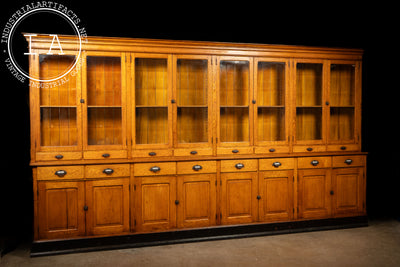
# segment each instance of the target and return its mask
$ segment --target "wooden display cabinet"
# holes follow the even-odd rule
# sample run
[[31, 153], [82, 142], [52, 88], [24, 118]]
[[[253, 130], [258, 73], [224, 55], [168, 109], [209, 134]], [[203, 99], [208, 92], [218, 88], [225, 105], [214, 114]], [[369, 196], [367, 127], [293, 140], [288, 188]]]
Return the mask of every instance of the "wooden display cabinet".
[[[361, 78], [362, 50], [275, 45], [91, 37], [84, 43], [79, 59], [73, 36], [58, 36], [64, 53], [46, 54], [53, 39], [45, 35], [31, 36], [30, 73], [47, 82], [31, 83], [30, 92], [31, 126], [31, 164], [33, 168], [34, 208], [34, 238], [37, 246], [53, 239], [86, 238], [93, 236], [134, 235], [145, 233], [148, 237], [162, 232], [193, 233], [198, 239], [203, 228], [210, 233], [225, 233], [226, 229], [252, 229], [252, 225], [262, 232], [276, 223], [280, 227], [301, 221], [317, 222], [335, 218], [365, 218], [366, 153], [361, 151]], [[73, 70], [64, 76], [63, 82], [51, 82], [73, 65]]]

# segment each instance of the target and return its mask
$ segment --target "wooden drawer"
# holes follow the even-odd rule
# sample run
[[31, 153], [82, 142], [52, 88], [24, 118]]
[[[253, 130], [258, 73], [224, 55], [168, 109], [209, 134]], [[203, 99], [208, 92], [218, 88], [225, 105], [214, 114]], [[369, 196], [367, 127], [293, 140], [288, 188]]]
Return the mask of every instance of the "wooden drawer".
[[130, 165], [128, 164], [105, 164], [103, 165], [91, 165], [85, 166], [85, 176], [86, 178], [90, 178], [119, 177], [123, 177], [130, 176]]
[[223, 154], [239, 155], [244, 154], [252, 154], [253, 152], [253, 148], [251, 147], [238, 147], [228, 148], [220, 147], [218, 148], [217, 149], [217, 153], [218, 155]]
[[127, 158], [127, 151], [125, 150], [105, 150], [103, 151], [85, 151], [84, 154], [84, 158], [87, 159], [114, 159]]
[[257, 171], [258, 167], [258, 160], [254, 159], [246, 160], [242, 160], [238, 159], [240, 160], [222, 160], [221, 163], [221, 172], [240, 172], [253, 171]]
[[84, 177], [84, 167], [82, 166], [53, 166], [49, 167], [38, 167], [37, 170], [37, 180], [55, 180], [76, 179], [83, 179]]
[[134, 164], [134, 176], [145, 176], [164, 175], [175, 175], [176, 173], [176, 163], [174, 162], [158, 162], [154, 163], [140, 163]]
[[365, 157], [363, 156], [334, 156], [332, 159], [333, 168], [344, 167], [365, 166]]
[[197, 149], [192, 148], [188, 149], [175, 149], [174, 152], [174, 156], [188, 156], [192, 157], [201, 156], [211, 156], [212, 154], [212, 148], [199, 148]]
[[57, 161], [74, 160], [78, 160], [82, 158], [82, 152], [40, 152], [36, 153], [36, 161]]
[[132, 157], [161, 157], [172, 156], [172, 150], [166, 149], [154, 149], [152, 150], [132, 150]]
[[298, 167], [299, 169], [318, 168], [327, 168], [331, 167], [332, 163], [331, 157], [301, 157], [299, 158], [298, 159]]
[[216, 165], [216, 161], [190, 161], [188, 162], [178, 162], [177, 165], [177, 173], [180, 174], [189, 174], [208, 173], [216, 173], [217, 169]]
[[294, 169], [295, 165], [295, 159], [293, 158], [275, 158], [273, 159], [260, 159], [259, 162], [259, 170], [267, 170]]
[[285, 146], [280, 146], [262, 147], [255, 147], [255, 152], [256, 154], [260, 154], [283, 153], [288, 153], [290, 152], [289, 147], [289, 145]]
[[328, 145], [327, 147], [327, 151], [357, 151], [361, 149], [359, 145], [357, 144], [346, 144], [342, 145]]
[[299, 145], [295, 145], [293, 148], [293, 152], [295, 153], [310, 152], [308, 153], [319, 152], [325, 152], [326, 150], [326, 146], [324, 145], [305, 145], [303, 146]]

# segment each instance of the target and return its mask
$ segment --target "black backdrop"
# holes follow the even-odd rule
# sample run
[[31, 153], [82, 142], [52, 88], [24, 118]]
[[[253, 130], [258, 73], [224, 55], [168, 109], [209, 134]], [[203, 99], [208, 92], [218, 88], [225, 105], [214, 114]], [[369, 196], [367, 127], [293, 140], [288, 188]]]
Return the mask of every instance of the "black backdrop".
[[[220, 4], [216, 2], [190, 1], [174, 4], [170, 2], [141, 2], [137, 1], [125, 2], [114, 0], [84, 4], [83, 1], [57, 1], [75, 12], [79, 17], [89, 36], [105, 36], [233, 42], [279, 44], [360, 48], [364, 49], [363, 74], [363, 110], [362, 131], [363, 151], [369, 151], [367, 173], [367, 209], [370, 217], [385, 216], [400, 218], [400, 202], [398, 182], [400, 178], [398, 130], [399, 114], [397, 100], [399, 91], [398, 64], [398, 19], [392, 14], [396, 7], [369, 6], [335, 2], [320, 2], [310, 5], [281, 2], [277, 4], [270, 1], [233, 1]], [[29, 132], [29, 107], [28, 84], [17, 81], [10, 73], [4, 64], [5, 54], [0, 50], [1, 114], [0, 132], [4, 132], [1, 139], [0, 198], [0, 235], [16, 239], [31, 238], [33, 206], [32, 179], [29, 164], [30, 137]], [[65, 25], [49, 22], [45, 14], [20, 28], [25, 32], [52, 33], [66, 33]], [[0, 20], [1, 31], [8, 19], [17, 10], [26, 4], [37, 1], [10, 1], [2, 4]], [[26, 51], [27, 43], [21, 43], [14, 51]]]

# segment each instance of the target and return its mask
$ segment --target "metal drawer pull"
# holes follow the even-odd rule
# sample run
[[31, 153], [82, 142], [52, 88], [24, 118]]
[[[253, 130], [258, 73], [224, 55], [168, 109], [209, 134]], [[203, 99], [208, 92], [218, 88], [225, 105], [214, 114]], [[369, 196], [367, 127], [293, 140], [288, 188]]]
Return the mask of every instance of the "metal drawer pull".
[[341, 146], [340, 149], [342, 150], [346, 150], [348, 148], [345, 146]]
[[59, 170], [55, 172], [55, 176], [56, 175], [60, 177], [63, 177], [68, 173], [64, 170]]
[[274, 148], [270, 148], [269, 151], [270, 152], [275, 152], [275, 149]]
[[150, 171], [151, 171], [155, 173], [156, 172], [160, 171], [161, 170], [160, 167], [156, 166], [152, 167], [151, 166]]
[[55, 158], [58, 159], [62, 159], [63, 157], [63, 155], [59, 154], [60, 155], [56, 155]]
[[279, 162], [274, 162], [272, 165], [277, 168], [281, 166], [282, 164]]
[[310, 151], [314, 150], [313, 149], [312, 147], [309, 147], [305, 150]]
[[191, 151], [190, 154], [195, 155], [199, 152], [196, 151]]
[[319, 161], [318, 160], [315, 160], [311, 161], [311, 163], [313, 166], [317, 166], [319, 163]]
[[148, 155], [151, 156], [155, 156], [156, 154], [156, 152], [149, 152]]
[[198, 171], [202, 169], [202, 166], [200, 165], [195, 165], [191, 168], [195, 171]]
[[244, 168], [244, 164], [240, 163], [238, 163], [234, 166], [238, 169], [240, 169]]
[[112, 174], [114, 171], [114, 170], [110, 168], [107, 168], [103, 170], [103, 174], [104, 173], [108, 175]]
[[110, 154], [108, 153], [104, 153], [106, 154], [102, 154], [102, 157], [106, 158], [110, 157]]
[[238, 153], [240, 151], [236, 149], [235, 149], [231, 151], [233, 152], [231, 153]]
[[343, 162], [349, 165], [352, 164], [353, 160], [352, 162], [352, 159], [347, 159]]

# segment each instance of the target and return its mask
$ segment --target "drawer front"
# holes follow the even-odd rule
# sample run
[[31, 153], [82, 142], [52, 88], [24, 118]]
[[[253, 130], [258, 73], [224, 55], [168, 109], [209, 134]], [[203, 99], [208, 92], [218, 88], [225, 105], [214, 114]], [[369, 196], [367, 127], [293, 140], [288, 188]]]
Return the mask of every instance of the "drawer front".
[[331, 157], [301, 157], [299, 158], [298, 159], [298, 167], [299, 169], [320, 168], [328, 168], [332, 166], [332, 162]]
[[355, 144], [346, 144], [342, 145], [328, 145], [327, 148], [328, 151], [357, 151], [361, 149], [359, 145]]
[[192, 148], [190, 149], [175, 149], [174, 152], [174, 156], [188, 156], [192, 157], [201, 156], [211, 156], [212, 154], [212, 148], [202, 148], [194, 149], [196, 148]]
[[176, 163], [174, 162], [158, 162], [154, 163], [140, 163], [134, 164], [134, 176], [145, 176], [164, 175], [175, 175], [176, 173]]
[[253, 171], [257, 171], [258, 167], [258, 160], [250, 159], [252, 160], [222, 160], [221, 163], [221, 172], [240, 172]]
[[37, 180], [55, 180], [76, 179], [83, 179], [84, 177], [84, 167], [82, 166], [53, 166], [49, 167], [38, 167], [37, 170]]
[[155, 149], [151, 150], [133, 150], [132, 153], [132, 157], [152, 157], [156, 158], [157, 157], [161, 157], [172, 156], [172, 150], [163, 149], [165, 150], [159, 149]]
[[130, 176], [130, 165], [128, 164], [103, 164], [101, 165], [93, 165], [85, 166], [85, 177], [88, 178], [99, 178], [118, 177], [125, 177]]
[[177, 173], [180, 174], [189, 174], [208, 173], [216, 173], [217, 169], [216, 165], [216, 161], [190, 161], [188, 162], [178, 162], [177, 165]]
[[316, 152], [325, 152], [326, 150], [326, 146], [324, 145], [312, 145], [306, 146], [308, 145], [303, 146], [299, 145], [295, 145], [293, 148], [293, 152], [296, 153], [311, 152], [309, 153]]
[[348, 167], [361, 166], [365, 166], [365, 157], [363, 156], [334, 156], [332, 160], [333, 161], [332, 163], [334, 168], [341, 167]]
[[36, 161], [57, 161], [74, 160], [78, 160], [82, 158], [82, 152], [40, 152], [36, 153]]
[[260, 159], [259, 162], [259, 169], [262, 170], [269, 170], [290, 169], [294, 169], [295, 163], [295, 159], [293, 158], [275, 158], [273, 159]]
[[217, 148], [217, 154], [220, 155], [224, 154], [225, 155], [235, 155], [248, 154], [252, 154], [253, 152], [253, 148], [251, 147], [240, 147], [226, 148], [221, 147]]
[[127, 158], [127, 151], [125, 150], [105, 150], [103, 151], [85, 151], [84, 154], [84, 158], [87, 159], [116, 159]]
[[258, 154], [271, 154], [284, 153], [288, 153], [290, 152], [288, 144], [287, 146], [280, 146], [262, 147], [255, 147], [255, 153]]

